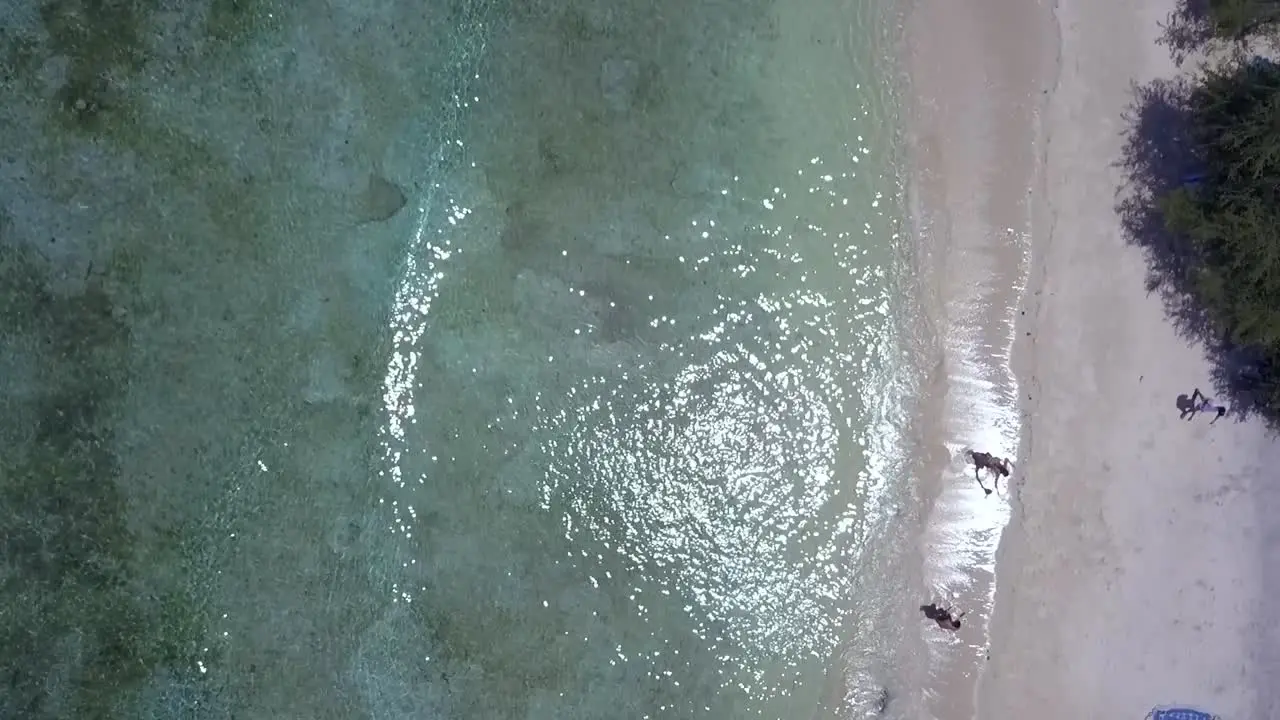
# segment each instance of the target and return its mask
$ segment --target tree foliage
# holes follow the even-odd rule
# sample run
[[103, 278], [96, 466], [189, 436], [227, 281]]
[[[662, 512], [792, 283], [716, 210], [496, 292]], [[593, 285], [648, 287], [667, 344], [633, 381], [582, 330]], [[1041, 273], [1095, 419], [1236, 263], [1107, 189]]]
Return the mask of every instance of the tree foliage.
[[1204, 170], [1200, 177], [1163, 197], [1162, 208], [1169, 228], [1190, 240], [1192, 252], [1190, 287], [1215, 329], [1233, 344], [1260, 350], [1268, 369], [1260, 378], [1264, 405], [1280, 412], [1280, 293], [1280, 65], [1257, 59], [1250, 61], [1234, 61], [1207, 70], [1189, 96], [1190, 138]]
[[1223, 38], [1241, 39], [1268, 31], [1280, 17], [1280, 0], [1208, 0], [1206, 8], [1208, 19], [1216, 36]]

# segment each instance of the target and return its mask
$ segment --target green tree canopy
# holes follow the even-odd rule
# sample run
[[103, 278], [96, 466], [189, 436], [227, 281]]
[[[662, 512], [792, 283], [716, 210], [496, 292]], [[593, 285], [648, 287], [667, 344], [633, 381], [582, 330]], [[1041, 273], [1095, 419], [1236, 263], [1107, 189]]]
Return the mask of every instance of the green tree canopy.
[[[1193, 253], [1190, 286], [1214, 328], [1235, 343], [1260, 349], [1274, 368], [1280, 368], [1280, 65], [1258, 59], [1249, 62], [1235, 61], [1207, 71], [1189, 96], [1190, 138], [1204, 167], [1201, 177], [1163, 197], [1162, 209], [1169, 228], [1189, 239]], [[1272, 392], [1266, 403], [1280, 411], [1280, 392]]]
[[1280, 18], [1280, 0], [1208, 0], [1207, 9], [1208, 19], [1217, 37], [1239, 39], [1269, 31]]

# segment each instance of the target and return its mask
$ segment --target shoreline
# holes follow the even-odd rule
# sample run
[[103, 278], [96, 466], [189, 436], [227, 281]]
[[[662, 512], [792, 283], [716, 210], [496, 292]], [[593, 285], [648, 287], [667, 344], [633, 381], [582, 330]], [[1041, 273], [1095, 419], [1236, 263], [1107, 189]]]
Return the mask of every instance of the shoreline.
[[1054, 70], [1044, 44], [1052, 18], [1040, 8], [1008, 0], [986, 0], [963, 4], [938, 0], [913, 0], [907, 9], [901, 56], [906, 69], [906, 100], [909, 207], [926, 319], [935, 361], [921, 404], [927, 409], [916, 433], [923, 449], [917, 466], [922, 522], [914, 583], [923, 601], [944, 600], [967, 612], [964, 629], [952, 636], [916, 619], [927, 657], [919, 717], [938, 719], [980, 717], [976, 690], [985, 668], [996, 584], [995, 565], [999, 540], [1012, 510], [1006, 490], [984, 497], [961, 453], [966, 447], [1017, 458], [1024, 431], [1021, 380], [1014, 371], [1020, 306], [1028, 291], [1032, 218], [1030, 188], [1037, 166], [1038, 121], [1044, 102], [1044, 81]]
[[1157, 706], [1190, 706], [1224, 718], [1277, 717], [1280, 702], [1266, 680], [1280, 667], [1277, 632], [1264, 611], [1264, 600], [1275, 592], [1280, 534], [1273, 528], [1280, 492], [1270, 478], [1280, 452], [1261, 421], [1209, 425], [1178, 420], [1173, 401], [1178, 392], [1213, 387], [1203, 350], [1181, 339], [1166, 317], [1161, 299], [1145, 289], [1146, 259], [1125, 237], [1114, 207], [1126, 175], [1119, 165], [1135, 86], [1180, 76], [1166, 48], [1156, 44], [1161, 22], [1176, 8], [1174, 0], [1148, 0], [1126, 7], [1094, 0], [1054, 0], [1049, 10], [1057, 53], [1051, 83], [1045, 87], [1031, 195], [1031, 250], [1027, 290], [1020, 299], [1013, 367], [1018, 379], [1022, 430], [1011, 501], [1012, 514], [997, 552], [995, 600], [991, 615], [990, 656], [977, 683], [976, 716], [988, 720], [1095, 717], [1140, 718]]

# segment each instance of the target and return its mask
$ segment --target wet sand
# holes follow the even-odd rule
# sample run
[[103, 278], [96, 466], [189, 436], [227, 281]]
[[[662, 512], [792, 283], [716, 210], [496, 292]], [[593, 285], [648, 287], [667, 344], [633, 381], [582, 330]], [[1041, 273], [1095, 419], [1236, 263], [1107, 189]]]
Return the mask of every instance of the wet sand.
[[[1176, 335], [1158, 296], [1147, 294], [1143, 253], [1127, 243], [1115, 211], [1126, 110], [1138, 85], [1177, 74], [1166, 48], [1156, 44], [1160, 23], [1174, 7], [1170, 0], [1111, 3], [1098, 0], [1064, 0], [1053, 7], [998, 0], [924, 1], [915, 10], [909, 34], [914, 90], [923, 110], [915, 120], [921, 204], [941, 216], [950, 237], [925, 244], [951, 319], [958, 315], [951, 293], [980, 267], [975, 283], [1008, 279], [1024, 248], [994, 242], [995, 229], [1030, 224], [1031, 250], [1013, 357], [1024, 423], [1007, 528], [997, 557], [989, 652], [973, 663], [957, 648], [928, 710], [936, 718], [1142, 718], [1156, 705], [1187, 705], [1229, 718], [1280, 717], [1280, 696], [1265, 679], [1280, 669], [1280, 633], [1263, 620], [1262, 601], [1280, 585], [1280, 533], [1274, 528], [1280, 488], [1270, 476], [1280, 452], [1259, 421], [1179, 421], [1174, 398], [1198, 386], [1213, 394], [1205, 353]], [[981, 583], [969, 583], [967, 601], [981, 605]], [[987, 641], [976, 628], [962, 643], [971, 649]], [[994, 316], [974, 327], [999, 328]]]
[[1009, 520], [1010, 507], [1003, 483], [996, 494], [984, 495], [962, 453], [966, 447], [1014, 458], [1021, 434], [1017, 383], [1010, 365], [1018, 317], [1016, 309], [1026, 283], [1032, 227], [1030, 193], [1037, 165], [1035, 134], [1053, 66], [1052, 18], [1047, 9], [1015, 0], [920, 0], [909, 9], [903, 59], [910, 76], [908, 101], [913, 217], [919, 242], [923, 303], [940, 362], [925, 399], [929, 418], [919, 431], [931, 458], [921, 469], [921, 494], [926, 500], [918, 582], [921, 603], [941, 598], [967, 614], [961, 631], [952, 636], [923, 621], [920, 628], [928, 651], [919, 717], [964, 718], [976, 716], [975, 686], [986, 656], [994, 581], [992, 569], [1001, 532]]

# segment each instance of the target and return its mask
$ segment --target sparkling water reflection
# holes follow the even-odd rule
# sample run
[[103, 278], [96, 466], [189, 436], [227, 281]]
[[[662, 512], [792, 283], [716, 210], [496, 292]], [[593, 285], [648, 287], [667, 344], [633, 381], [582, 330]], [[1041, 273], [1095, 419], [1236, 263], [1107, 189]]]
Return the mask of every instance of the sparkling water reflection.
[[2, 600], [6, 717], [469, 718], [516, 720], [676, 717], [810, 717], [843, 693], [842, 659], [880, 651], [859, 633], [881, 627], [866, 551], [896, 471], [890, 265], [895, 234], [888, 107], [875, 56], [877, 2], [498, 0], [273, 2], [155, 5], [64, 2], [14, 17], [0, 42], [21, 63], [6, 70], [5, 232], [0, 233], [6, 455], [0, 461], [11, 577]]
[[[690, 275], [661, 288], [689, 299], [645, 312], [653, 296], [634, 297], [623, 329], [603, 332], [620, 306], [600, 284], [593, 291], [526, 269], [516, 272], [516, 291], [528, 293], [534, 322], [515, 335], [487, 321], [463, 329], [454, 370], [482, 380], [448, 389], [490, 395], [500, 386], [501, 398], [471, 396], [462, 404], [507, 408], [484, 422], [487, 450], [540, 475], [535, 503], [562, 532], [566, 565], [590, 588], [575, 613], [612, 618], [625, 611], [651, 634], [671, 633], [669, 611], [684, 613], [692, 639], [663, 653], [669, 639], [648, 650], [632, 641], [615, 644], [610, 663], [647, 662], [649, 676], [679, 688], [695, 670], [686, 656], [716, 658], [713, 684], [762, 698], [787, 695], [797, 683], [813, 680], [845, 637], [859, 557], [870, 524], [866, 506], [889, 478], [871, 476], [872, 452], [883, 452], [885, 407], [864, 405], [864, 398], [893, 403], [883, 344], [890, 325], [885, 253], [793, 216], [790, 231], [749, 227], [726, 233], [723, 222], [689, 223], [702, 241], [711, 237], [698, 228], [719, 228], [720, 249], [704, 244], [698, 261], [675, 259]], [[449, 220], [424, 247], [429, 261], [413, 283], [422, 294], [404, 303], [422, 329], [401, 331], [410, 349], [394, 359], [391, 378], [411, 375], [423, 357], [416, 342], [449, 342], [448, 322], [432, 326], [439, 297], [477, 282], [495, 258], [453, 256], [454, 237], [466, 237], [471, 211], [451, 200]], [[477, 450], [454, 430], [443, 437], [414, 435], [417, 410], [388, 392], [388, 411], [402, 416], [390, 429], [427, 448], [426, 467], [438, 468]], [[404, 537], [412, 538], [417, 522], [413, 493], [389, 502]], [[404, 473], [403, 462], [392, 466], [398, 483], [429, 485], [440, 470]], [[517, 498], [530, 490], [506, 478], [501, 490]], [[606, 595], [621, 588], [628, 608], [617, 608]], [[494, 375], [542, 380], [485, 384]], [[791, 201], [779, 189], [773, 212], [783, 213]], [[493, 297], [464, 296], [494, 311]], [[417, 406], [439, 413], [419, 390]], [[442, 316], [469, 311], [438, 305]], [[388, 388], [414, 385], [389, 379]]]
[[[550, 419], [542, 449], [552, 461], [543, 490], [548, 510], [554, 494], [563, 496], [567, 538], [589, 532], [674, 591], [690, 599], [695, 617], [731, 620], [732, 645], [751, 650], [746, 660], [825, 653], [836, 634], [834, 604], [846, 594], [848, 574], [841, 569], [852, 548], [857, 517], [834, 477], [839, 440], [835, 418], [844, 416], [835, 355], [804, 363], [805, 342], [782, 330], [774, 349], [790, 342], [789, 357], [777, 351], [766, 363], [757, 327], [793, 323], [820, 327], [821, 320], [775, 314], [761, 298], [756, 311], [727, 312], [708, 345], [721, 346], [705, 362], [684, 367], [672, 379], [650, 378], [619, 384], [600, 378], [570, 392], [581, 404]], [[699, 626], [700, 637], [708, 641], [706, 626]]]
[[[894, 186], [872, 108], [848, 95], [841, 131], [855, 124], [867, 135], [808, 137], [730, 164], [713, 148], [683, 149], [647, 183], [631, 159], [608, 174], [568, 178], [555, 137], [538, 140], [544, 175], [529, 175], [442, 125], [438, 179], [429, 189], [393, 314], [395, 347], [385, 383], [386, 510], [401, 545], [398, 571], [387, 577], [395, 603], [414, 605], [431, 643], [428, 665], [449, 685], [448, 705], [508, 717], [524, 701], [537, 717], [606, 710], [640, 718], [658, 710], [786, 717], [840, 690], [823, 687], [834, 661], [874, 612], [859, 569], [894, 473], [905, 383], [894, 358], [891, 267], [897, 222], [886, 196]], [[385, 630], [373, 642], [409, 642]], [[607, 688], [647, 688], [619, 697]], [[741, 144], [730, 132], [714, 143]]]

